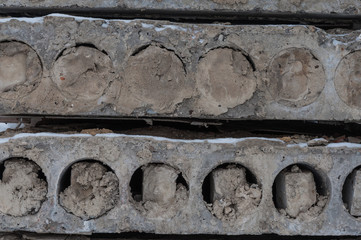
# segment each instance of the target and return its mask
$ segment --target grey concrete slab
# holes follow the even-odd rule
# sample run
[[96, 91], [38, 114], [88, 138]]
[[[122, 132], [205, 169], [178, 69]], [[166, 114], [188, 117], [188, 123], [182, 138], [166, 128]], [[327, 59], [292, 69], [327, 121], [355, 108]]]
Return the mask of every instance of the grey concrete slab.
[[[22, 217], [0, 214], [0, 232], [25, 231], [41, 233], [82, 234], [103, 233], [139, 232], [165, 234], [195, 234], [254, 235], [272, 233], [283, 235], [360, 235], [361, 221], [350, 215], [342, 200], [342, 190], [345, 179], [359, 164], [361, 144], [340, 143], [317, 147], [309, 147], [305, 144], [289, 145], [278, 139], [253, 138], [200, 140], [180, 140], [141, 136], [130, 136], [115, 134], [100, 134], [93, 136], [86, 134], [76, 134], [72, 135], [39, 133], [40, 134], [20, 134], [10, 138], [1, 139], [0, 148], [1, 163], [15, 157], [30, 159], [40, 167], [48, 183], [47, 195], [39, 211]], [[90, 160], [95, 160], [107, 166], [109, 171], [113, 172], [119, 180], [119, 196], [113, 208], [98, 218], [85, 220], [65, 210], [60, 204], [59, 195], [69, 183], [70, 176], [68, 171], [75, 162]], [[210, 172], [224, 163], [241, 165], [254, 175], [253, 179], [247, 178], [251, 191], [236, 192], [235, 197], [241, 199], [237, 204], [241, 207], [247, 197], [242, 193], [251, 193], [256, 187], [261, 190], [261, 200], [248, 211], [244, 211], [235, 218], [226, 220], [218, 218], [210, 208], [212, 204], [204, 201], [209, 194], [202, 185]], [[177, 182], [185, 187], [184, 201], [172, 202], [164, 205], [154, 200], [151, 210], [161, 213], [155, 217], [148, 214], [147, 202], [142, 202], [143, 208], [139, 208], [133, 193], [136, 185], [130, 183], [137, 169], [149, 166], [149, 164], [164, 164], [177, 170], [184, 177], [184, 182]], [[317, 204], [295, 217], [288, 216], [283, 210], [276, 207], [273, 196], [275, 179], [281, 171], [295, 165], [309, 168], [314, 176], [318, 196], [324, 196], [321, 203], [319, 198]], [[97, 173], [84, 170], [84, 176], [90, 177], [78, 179], [79, 183], [92, 180]], [[79, 204], [85, 203], [84, 199], [74, 195]], [[160, 191], [167, 191], [167, 186], [163, 184]], [[88, 205], [90, 212], [93, 205]]]
[[322, 0], [318, 1], [308, 0], [277, 0], [273, 1], [257, 0], [252, 1], [248, 0], [200, 0], [196, 1], [186, 0], [154, 0], [150, 1], [142, 0], [119, 0], [101, 1], [85, 0], [81, 1], [69, 0], [58, 1], [46, 0], [33, 1], [29, 0], [3, 0], [0, 4], [1, 7], [16, 8], [49, 8], [74, 10], [79, 9], [86, 9], [90, 11], [98, 9], [125, 10], [134, 10], [177, 11], [227, 11], [237, 13], [242, 12], [253, 11], [259, 13], [287, 13], [285, 14], [300, 13], [329, 14], [337, 13], [346, 15], [361, 14], [361, 3], [356, 0], [345, 0], [341, 1], [333, 0]]
[[278, 25], [236, 25], [175, 23], [164, 21], [130, 20], [110, 20], [83, 18], [60, 15], [53, 15], [39, 18], [5, 18], [0, 20], [1, 75], [0, 115], [33, 115], [136, 117], [183, 117], [229, 119], [325, 120], [358, 121], [361, 117], [359, 68], [361, 43], [361, 31], [346, 31], [328, 33], [312, 26]]

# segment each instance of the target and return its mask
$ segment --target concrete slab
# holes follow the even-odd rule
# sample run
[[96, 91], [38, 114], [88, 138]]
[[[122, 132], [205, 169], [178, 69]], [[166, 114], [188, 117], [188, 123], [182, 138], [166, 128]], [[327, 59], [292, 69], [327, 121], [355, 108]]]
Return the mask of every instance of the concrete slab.
[[[100, 134], [93, 136], [89, 134], [61, 134], [39, 133], [37, 134], [21, 134], [0, 140], [0, 160], [3, 161], [14, 156], [23, 157], [33, 161], [42, 169], [48, 185], [47, 195], [38, 212], [19, 217], [0, 213], [0, 232], [24, 231], [28, 232], [72, 234], [139, 232], [163, 234], [196, 234], [253, 235], [273, 233], [283, 235], [360, 235], [361, 221], [351, 216], [345, 209], [341, 197], [343, 184], [348, 174], [359, 165], [359, 153], [361, 145], [357, 144], [349, 145], [342, 143], [310, 148], [304, 145], [288, 145], [278, 139], [252, 138], [232, 139], [181, 140], [144, 136], [129, 136], [117, 134]], [[93, 159], [109, 167], [119, 180], [119, 195], [117, 202], [103, 215], [90, 219], [83, 219], [64, 209], [60, 204], [59, 195], [64, 184], [64, 171], [77, 161]], [[219, 219], [211, 213], [202, 195], [202, 184], [209, 172], [226, 162], [242, 165], [253, 173], [262, 192], [261, 201], [250, 211], [245, 211], [243, 216], [232, 221]], [[325, 185], [323, 204], [314, 216], [307, 218], [290, 218], [284, 215], [275, 206], [272, 188], [278, 173], [290, 166], [298, 163], [305, 164], [318, 173], [318, 181]], [[158, 205], [155, 212], [163, 211], [164, 215], [148, 215], [140, 209], [132, 197], [129, 184], [135, 170], [152, 163], [168, 165], [180, 172], [186, 181], [188, 186], [180, 204], [169, 213], [163, 204]], [[84, 171], [84, 181], [93, 179], [90, 172]], [[95, 202], [86, 206], [88, 211], [100, 205]], [[100, 180], [99, 191], [103, 189]]]
[[211, 174], [210, 184], [211, 186], [210, 193], [212, 202], [226, 198], [226, 197], [234, 195], [237, 188], [247, 183], [245, 169], [240, 167], [234, 166], [234, 165], [227, 168], [215, 169]]
[[289, 172], [290, 171], [281, 172], [280, 180], [276, 183], [277, 185], [277, 190], [276, 194], [279, 196], [278, 203], [285, 211], [290, 217], [295, 218], [299, 215], [300, 212], [305, 212], [312, 207], [316, 203], [317, 199], [317, 195], [316, 186], [312, 172], [306, 170], [306, 171], [297, 170]]
[[172, 23], [165, 21], [91, 19], [59, 15], [38, 18], [0, 19], [0, 61], [11, 65], [2, 69], [0, 75], [1, 84], [0, 115], [32, 115], [134, 117], [186, 117], [228, 119], [266, 119], [358, 121], [361, 117], [361, 109], [358, 105], [359, 91], [358, 63], [361, 39], [361, 31], [350, 31], [338, 34], [328, 33], [312, 26], [237, 25]]
[[361, 215], [361, 171], [359, 170], [357, 170], [353, 176], [353, 182], [352, 180], [353, 186], [353, 192], [351, 201], [350, 206], [350, 211], [351, 215], [358, 217], [360, 217]]
[[215, 11], [239, 13], [245, 12], [266, 13], [284, 13], [288, 14], [301, 13], [324, 14], [334, 14], [336, 13], [346, 15], [361, 14], [361, 3], [356, 0], [345, 0], [341, 1], [333, 0], [321, 0], [316, 2], [312, 0], [280, 0], [270, 1], [256, 0], [252, 1], [246, 0], [200, 0], [196, 1], [186, 0], [155, 0], [151, 1], [137, 0], [121, 0], [123, 1], [116, 0], [102, 1], [84, 0], [80, 1], [72, 0], [55, 1], [49, 0], [32, 1], [24, 0], [3, 0], [0, 4], [1, 7], [22, 9], [31, 8], [49, 9], [66, 10], [82, 10], [93, 11], [100, 10], [133, 11], [137, 10], [168, 11], [176, 11], [199, 12], [206, 11], [211, 13]]

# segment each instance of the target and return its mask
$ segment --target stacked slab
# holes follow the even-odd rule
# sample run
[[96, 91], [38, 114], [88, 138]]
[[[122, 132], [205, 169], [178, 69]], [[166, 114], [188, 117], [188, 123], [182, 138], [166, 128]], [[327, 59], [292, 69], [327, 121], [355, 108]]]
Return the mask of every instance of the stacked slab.
[[38, 18], [2, 19], [0, 25], [1, 98], [0, 96], [1, 115], [58, 115], [171, 117], [233, 119], [349, 120], [357, 122], [361, 115], [360, 86], [361, 31], [348, 31], [341, 34], [332, 34], [312, 26], [236, 25], [171, 23], [163, 21], [87, 19], [67, 16], [52, 15]]
[[46, 0], [29, 1], [23, 0], [3, 0], [0, 4], [4, 12], [11, 10], [30, 10], [33, 8], [41, 10], [48, 9], [61, 11], [82, 10], [90, 13], [93, 11], [101, 10], [124, 11], [161, 11], [165, 12], [170, 11], [179, 12], [184, 11], [188, 11], [208, 13], [221, 11], [236, 14], [243, 13], [250, 14], [255, 12], [259, 15], [270, 13], [285, 14], [293, 14], [298, 13], [304, 16], [308, 14], [336, 14], [348, 16], [361, 14], [361, 3], [356, 0], [345, 0], [341, 1], [335, 0], [322, 0], [318, 1], [308, 0], [276, 0], [272, 1], [256, 0], [252, 1], [248, 0], [201, 0], [197, 1], [185, 0], [173, 1], [175, 0], [161, 0], [147, 1], [139, 0], [135, 1], [129, 0], [117, 0], [103, 1], [81, 0], [83, 1], [71, 0], [58, 1]]
[[[272, 1], [224, 0], [97, 1], [3, 0], [0, 4], [0, 53], [0, 116], [33, 117], [41, 116], [69, 118], [73, 117], [96, 118], [102, 117], [121, 118], [136, 117], [178, 119], [189, 118], [221, 120], [314, 120], [359, 122], [361, 117], [361, 30], [357, 29], [361, 15], [361, 2], [356, 0], [337, 1], [285, 0]], [[277, 139], [262, 139], [175, 140], [140, 136], [134, 137], [114, 134], [92, 135], [51, 134], [39, 133], [0, 139], [0, 232], [24, 231], [42, 233], [71, 234], [140, 232], [164, 234], [211, 234], [234, 235], [257, 234], [304, 235], [360, 235], [361, 198], [360, 145], [342, 143], [324, 146], [303, 144], [291, 145]], [[348, 29], [322, 29], [311, 25], [269, 25], [272, 18], [282, 22], [327, 22], [328, 28], [339, 21], [348, 23]], [[79, 14], [73, 17], [55, 12]], [[240, 20], [247, 20], [247, 24], [240, 25]], [[133, 19], [121, 19], [122, 15]], [[38, 15], [31, 18], [24, 15]]]
[[298, 235], [359, 235], [361, 227], [359, 215], [360, 203], [360, 144], [350, 144], [338, 143], [325, 146], [312, 147], [302, 144], [288, 144], [279, 139], [249, 138], [238, 139], [182, 140], [141, 136], [129, 136], [117, 134], [99, 134], [95, 136], [87, 134], [60, 134], [38, 133], [34, 134], [21, 134], [1, 140], [0, 148], [1, 168], [5, 169], [0, 184], [0, 231], [7, 232], [23, 230], [40, 233], [79, 234], [102, 233], [141, 232], [164, 234], [210, 234], [233, 235], [263, 234]]

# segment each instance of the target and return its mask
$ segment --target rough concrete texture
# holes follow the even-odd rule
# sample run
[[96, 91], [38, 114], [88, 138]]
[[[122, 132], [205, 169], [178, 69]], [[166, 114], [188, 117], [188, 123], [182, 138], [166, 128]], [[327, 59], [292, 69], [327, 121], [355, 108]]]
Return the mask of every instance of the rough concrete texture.
[[309, 50], [300, 48], [290, 48], [292, 49], [287, 49], [273, 59], [269, 67], [269, 90], [274, 99], [287, 106], [294, 107], [300, 107], [305, 106], [315, 101], [322, 91], [325, 85], [325, 74], [322, 65], [312, 54]]
[[285, 214], [293, 218], [298, 217], [300, 213], [304, 213], [308, 211], [311, 207], [315, 205], [317, 201], [317, 197], [316, 182], [315, 184], [313, 173], [307, 170], [301, 170], [298, 166], [294, 165], [290, 171], [284, 171], [280, 173], [280, 178], [278, 182], [276, 182], [276, 200], [280, 208], [284, 210]]
[[182, 62], [174, 52], [157, 46], [150, 46], [130, 57], [128, 63], [125, 67], [124, 78], [124, 85], [121, 90], [124, 96], [121, 107], [123, 107], [128, 114], [132, 113], [135, 109], [148, 106], [152, 108], [152, 110], [158, 113], [170, 113], [174, 112], [176, 105], [180, 103], [186, 98], [190, 98], [192, 90], [190, 82], [186, 78], [185, 70]]
[[350, 205], [350, 214], [356, 217], [360, 217], [361, 215], [361, 171], [359, 170], [357, 171], [356, 171], [353, 177], [353, 186], [352, 197]]
[[4, 170], [2, 174], [2, 178], [0, 181], [0, 212], [3, 214], [20, 217], [20, 216], [33, 215], [38, 212], [42, 204], [46, 200], [47, 188], [47, 182], [39, 176], [40, 167], [33, 162], [20, 158], [13, 158], [4, 161]]
[[104, 1], [84, 0], [80, 1], [72, 0], [55, 1], [51, 0], [38, 0], [34, 1], [24, 0], [2, 0], [0, 7], [15, 8], [24, 8], [28, 7], [37, 8], [64, 8], [67, 10], [87, 9], [88, 8], [95, 10], [115, 10], [120, 11], [125, 10], [154, 10], [198, 11], [213, 11], [220, 10], [230, 12], [254, 11], [267, 13], [304, 13], [302, 12], [321, 14], [339, 13], [348, 15], [361, 14], [361, 3], [357, 0], [322, 0], [318, 1], [310, 0], [276, 0], [272, 1], [254, 0], [200, 0], [196, 1], [188, 0], [157, 0], [151, 1], [135, 0], [114, 0]]
[[219, 200], [229, 195], [232, 195], [234, 191], [239, 187], [237, 186], [242, 186], [247, 183], [246, 176], [246, 172], [245, 168], [239, 167], [236, 165], [229, 165], [225, 168], [216, 169], [210, 173], [211, 175], [210, 181], [211, 187], [210, 192], [211, 198], [210, 196], [212, 202]]
[[[0, 23], [0, 41], [23, 41], [36, 52], [42, 63], [42, 77], [38, 84], [32, 84], [31, 77], [23, 83], [24, 77], [17, 77], [15, 82], [22, 90], [4, 92], [0, 98], [0, 114], [25, 114], [130, 117], [181, 117], [233, 119], [346, 120], [353, 121], [361, 119], [361, 112], [358, 103], [357, 79], [358, 55], [361, 31], [337, 32], [328, 33], [312, 26], [236, 25], [206, 24], [185, 24], [162, 21], [130, 20], [108, 20], [80, 18], [58, 15], [46, 16], [48, 17], [29, 19], [2, 19]], [[12, 60], [15, 65], [23, 64], [21, 58], [16, 57]], [[3, 80], [2, 86], [8, 86], [8, 82]], [[41, 72], [34, 63], [37, 74]]]
[[160, 204], [166, 204], [174, 202], [176, 191], [176, 180], [178, 176], [177, 172], [172, 168], [165, 165], [159, 166], [155, 165], [153, 166], [149, 166], [144, 169], [143, 184], [143, 201], [152, 201], [157, 202]]
[[[21, 233], [15, 234], [7, 233], [1, 234], [0, 232], [0, 240], [88, 240], [93, 239], [93, 238], [85, 236], [57, 235], [53, 234], [45, 234], [25, 233]], [[105, 240], [102, 238], [95, 238], [99, 240]]]
[[107, 55], [96, 49], [90, 47], [80, 46], [64, 50], [63, 54], [55, 61], [52, 71], [52, 79], [63, 94], [69, 99], [80, 99], [85, 101], [98, 99], [100, 98], [111, 81], [113, 81], [114, 75], [112, 72], [112, 63], [110, 59]]
[[[290, 145], [278, 139], [253, 138], [198, 140], [181, 140], [141, 136], [130, 136], [115, 134], [100, 134], [93, 136], [89, 134], [77, 134], [73, 135], [61, 134], [37, 133], [39, 134], [22, 134], [0, 140], [0, 159], [7, 159], [11, 156], [21, 156], [32, 160], [40, 166], [48, 181], [48, 190], [47, 199], [36, 214], [18, 217], [0, 214], [0, 232], [27, 231], [42, 233], [77, 234], [135, 232], [166, 234], [216, 234], [239, 235], [273, 233], [283, 235], [361, 235], [361, 223], [345, 209], [341, 196], [345, 179], [360, 163], [359, 158], [360, 144], [341, 143], [310, 147], [305, 144]], [[111, 169], [119, 180], [117, 203], [112, 209], [96, 219], [85, 220], [64, 209], [59, 203], [59, 192], [65, 170], [75, 162], [86, 159], [97, 159]], [[257, 182], [262, 188], [262, 198], [257, 207], [243, 215], [239, 220], [223, 220], [216, 217], [209, 210], [202, 194], [202, 184], [208, 173], [225, 163], [238, 164], [249, 170], [255, 177]], [[188, 184], [188, 194], [185, 203], [178, 208], [176, 214], [172, 218], [156, 217], [149, 217], [140, 210], [133, 199], [129, 185], [133, 173], [138, 169], [152, 163], [164, 163], [182, 173]], [[277, 174], [295, 164], [305, 164], [318, 174], [317, 182], [324, 184], [322, 195], [329, 196], [318, 214], [308, 218], [290, 218], [282, 214], [275, 206], [273, 198], [273, 187]]]
[[241, 52], [228, 48], [222, 48], [209, 51], [201, 60], [200, 60], [196, 77], [197, 89], [201, 94], [199, 101], [198, 106], [203, 114], [212, 115], [219, 115], [228, 111], [228, 108], [232, 108], [244, 103], [252, 97], [256, 89], [256, 81], [251, 64]]
[[155, 165], [149, 165], [144, 167], [143, 174], [143, 196], [142, 201], [136, 204], [138, 208], [143, 214], [149, 218], [160, 218], [167, 219], [171, 218], [178, 213], [181, 208], [185, 206], [188, 195], [186, 187], [185, 185], [175, 183], [178, 177], [179, 171], [167, 165], [163, 164], [157, 164]]
[[35, 51], [30, 47], [24, 43], [16, 42], [9, 41], [0, 43], [0, 86], [1, 98], [12, 100], [20, 98], [25, 94], [32, 92], [38, 85], [41, 79], [42, 73], [42, 68], [40, 60]]
[[247, 182], [245, 168], [234, 165], [230, 165], [225, 168], [216, 169], [211, 172], [211, 197], [212, 203], [208, 205], [208, 209], [219, 219], [223, 221], [231, 221], [233, 224], [241, 222], [243, 216], [248, 215], [259, 205], [263, 193], [257, 184], [251, 184]]
[[[345, 56], [341, 61], [338, 66], [336, 71], [335, 82], [335, 87], [340, 98], [348, 105], [357, 108], [361, 108], [361, 51], [355, 51]], [[348, 71], [343, 70], [348, 68]]]
[[[119, 182], [116, 176], [113, 172], [107, 170], [107, 168], [101, 164], [96, 162], [85, 162], [74, 163], [71, 168], [71, 173], [70, 186], [60, 193], [59, 202], [69, 212], [85, 220], [87, 220], [99, 217], [107, 212], [115, 206], [118, 201], [119, 195]], [[66, 181], [64, 178], [62, 181]]]

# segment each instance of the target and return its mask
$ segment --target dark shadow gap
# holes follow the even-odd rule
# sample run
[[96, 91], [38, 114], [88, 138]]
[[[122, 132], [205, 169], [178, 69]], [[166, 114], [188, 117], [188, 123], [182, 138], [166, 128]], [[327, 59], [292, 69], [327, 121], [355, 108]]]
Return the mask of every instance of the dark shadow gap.
[[282, 13], [262, 11], [241, 11], [219, 10], [207, 10], [203, 11], [191, 10], [178, 10], [146, 9], [109, 8], [83, 8], [79, 7], [57, 8], [41, 8], [9, 7], [4, 7], [0, 9], [0, 16], [25, 17], [35, 17], [47, 15], [53, 13], [59, 13], [85, 17], [90, 17], [110, 19], [133, 19], [137, 18], [159, 20], [167, 20], [175, 22], [194, 23], [200, 24], [204, 23], [225, 22], [236, 25], [253, 24], [261, 25], [274, 24], [293, 24], [312, 25], [324, 29], [336, 28], [359, 29], [361, 25], [360, 15], [354, 14], [340, 14], [332, 13], [328, 14], [306, 13], [301, 12], [291, 13]]
[[336, 142], [348, 141], [348, 137], [361, 137], [361, 125], [356, 123], [317, 121], [283, 120], [245, 120], [179, 119], [168, 119], [146, 118], [138, 119], [134, 118], [124, 119], [109, 119], [63, 118], [43, 118], [34, 126], [20, 130], [23, 132], [48, 132], [61, 133], [65, 132], [74, 133], [89, 133], [86, 129], [95, 129], [95, 133], [102, 133], [100, 129], [106, 129], [111, 132], [132, 135], [144, 135], [164, 137], [178, 139], [202, 139], [225, 138], [262, 137], [274, 137], [279, 138], [289, 136], [294, 136], [305, 139], [309, 138], [324, 137]]

